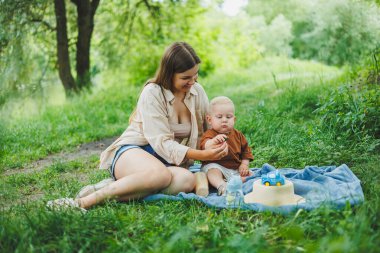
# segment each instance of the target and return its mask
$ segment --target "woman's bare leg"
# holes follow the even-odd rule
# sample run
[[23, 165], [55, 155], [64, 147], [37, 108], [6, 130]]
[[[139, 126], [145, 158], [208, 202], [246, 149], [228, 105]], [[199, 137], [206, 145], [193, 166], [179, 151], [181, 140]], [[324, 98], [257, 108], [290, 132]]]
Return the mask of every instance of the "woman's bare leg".
[[172, 195], [176, 195], [180, 192], [192, 192], [195, 186], [195, 177], [192, 172], [186, 169], [185, 168], [172, 166], [173, 167], [167, 167], [171, 173], [172, 175], [172, 180], [169, 186], [161, 191], [163, 193]]
[[172, 179], [172, 175], [169, 169], [166, 168], [163, 163], [153, 156], [142, 149], [134, 148], [124, 152], [117, 161], [115, 165], [115, 176], [117, 180], [109, 185], [85, 197], [79, 199], [80, 206], [84, 208], [88, 208], [107, 199], [130, 200], [140, 198], [168, 187]]

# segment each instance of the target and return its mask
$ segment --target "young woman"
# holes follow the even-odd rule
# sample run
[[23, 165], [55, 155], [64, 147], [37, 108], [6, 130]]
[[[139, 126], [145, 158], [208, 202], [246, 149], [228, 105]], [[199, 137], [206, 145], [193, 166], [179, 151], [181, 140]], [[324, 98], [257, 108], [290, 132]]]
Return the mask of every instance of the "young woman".
[[187, 169], [193, 160], [218, 160], [228, 154], [228, 146], [224, 143], [207, 150], [199, 150], [199, 139], [207, 128], [205, 117], [208, 109], [208, 98], [203, 88], [197, 82], [200, 60], [191, 46], [184, 42], [176, 42], [167, 48], [163, 56], [155, 77], [147, 82], [140, 96], [135, 110], [130, 119], [130, 124], [123, 134], [101, 154], [100, 168], [110, 170], [111, 176], [116, 180], [106, 184], [100, 189], [88, 194], [79, 194], [79, 198], [74, 199], [66, 198], [49, 201], [47, 206], [69, 206], [87, 209], [96, 204], [112, 198], [121, 201], [127, 201], [144, 197], [157, 192], [162, 192], [168, 194], [176, 194], [180, 192], [191, 192], [195, 185], [195, 176]]

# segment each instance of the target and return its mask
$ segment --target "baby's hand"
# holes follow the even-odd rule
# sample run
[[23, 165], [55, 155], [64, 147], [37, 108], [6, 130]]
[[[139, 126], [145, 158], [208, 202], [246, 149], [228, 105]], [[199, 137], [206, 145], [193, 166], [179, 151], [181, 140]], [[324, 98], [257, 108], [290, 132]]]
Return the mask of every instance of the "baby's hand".
[[224, 134], [220, 134], [216, 136], [212, 139], [212, 143], [215, 144], [220, 144], [226, 141], [228, 137]]
[[238, 171], [239, 171], [241, 177], [249, 176], [250, 175], [249, 166], [245, 164], [241, 164], [239, 167]]

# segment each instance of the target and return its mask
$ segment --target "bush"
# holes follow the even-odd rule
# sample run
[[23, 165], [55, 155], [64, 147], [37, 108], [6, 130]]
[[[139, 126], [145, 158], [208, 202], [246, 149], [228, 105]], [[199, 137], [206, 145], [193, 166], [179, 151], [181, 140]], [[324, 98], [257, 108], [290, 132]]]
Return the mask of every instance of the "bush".
[[328, 98], [320, 102], [320, 106], [315, 112], [321, 116], [321, 123], [338, 131], [342, 131], [347, 134], [356, 136], [361, 140], [368, 137], [378, 139], [375, 140], [376, 146], [380, 143], [380, 82], [380, 70], [377, 59], [380, 57], [380, 50], [376, 49], [370, 56], [363, 58], [361, 62], [349, 70], [353, 85], [346, 84], [333, 91]]
[[259, 37], [259, 41], [264, 42], [267, 50], [274, 50], [274, 54], [280, 49], [292, 54], [293, 58], [312, 59], [324, 62], [331, 65], [338, 65], [355, 64], [367, 53], [373, 50], [379, 45], [380, 37], [380, 19], [379, 21], [380, 10], [378, 6], [364, 1], [346, 0], [337, 0], [333, 1], [293, 0], [286, 1], [272, 0], [263, 1], [251, 0], [245, 10], [256, 20], [262, 20], [256, 23], [258, 30], [266, 24], [270, 24]]
[[279, 55], [292, 56], [292, 49], [289, 43], [293, 40], [292, 29], [292, 22], [287, 19], [284, 15], [280, 14], [269, 23], [266, 23], [264, 16], [259, 16], [252, 19], [253, 25], [257, 31], [257, 37], [259, 44], [263, 47], [262, 51], [267, 55]]
[[367, 135], [372, 136], [379, 140], [380, 136], [380, 87], [377, 85], [367, 85], [360, 87], [349, 85], [339, 86], [338, 90], [333, 90], [327, 100], [321, 102], [319, 108], [315, 112], [321, 116], [321, 123], [329, 128], [333, 128], [340, 132], [355, 136], [361, 139]]

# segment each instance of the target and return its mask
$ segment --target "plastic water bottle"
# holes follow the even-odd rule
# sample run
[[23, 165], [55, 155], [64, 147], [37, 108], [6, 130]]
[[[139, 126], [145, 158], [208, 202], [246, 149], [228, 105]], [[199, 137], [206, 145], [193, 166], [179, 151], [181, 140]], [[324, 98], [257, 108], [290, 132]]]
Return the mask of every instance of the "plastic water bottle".
[[226, 205], [230, 207], [235, 206], [240, 206], [243, 195], [242, 188], [242, 182], [240, 176], [232, 176], [228, 182], [227, 181], [226, 196]]

